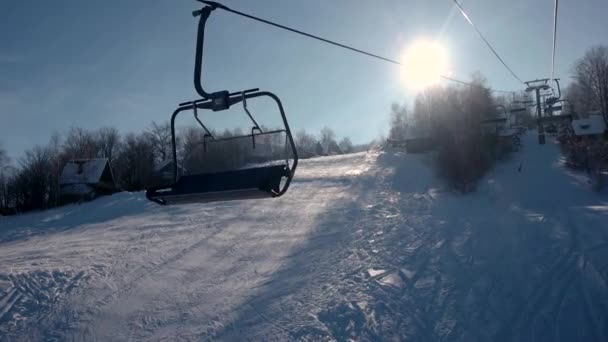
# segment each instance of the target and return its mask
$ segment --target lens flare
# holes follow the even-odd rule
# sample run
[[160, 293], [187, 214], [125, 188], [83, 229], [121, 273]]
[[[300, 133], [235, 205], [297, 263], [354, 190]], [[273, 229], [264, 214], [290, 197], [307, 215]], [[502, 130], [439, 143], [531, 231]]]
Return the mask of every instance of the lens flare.
[[403, 63], [402, 74], [403, 79], [409, 87], [420, 89], [437, 84], [440, 80], [440, 76], [447, 73], [448, 65], [448, 61], [447, 54], [444, 48], [436, 42], [424, 40], [420, 40], [412, 44], [406, 51], [402, 60]]

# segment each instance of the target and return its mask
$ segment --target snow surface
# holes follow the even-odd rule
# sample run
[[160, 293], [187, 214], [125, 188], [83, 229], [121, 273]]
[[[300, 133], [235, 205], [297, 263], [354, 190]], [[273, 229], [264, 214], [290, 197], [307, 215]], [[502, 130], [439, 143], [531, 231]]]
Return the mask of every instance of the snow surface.
[[537, 145], [535, 131], [525, 137], [523, 151], [495, 168], [473, 195], [457, 195], [446, 191], [430, 172], [428, 156], [396, 152], [366, 153], [303, 160], [289, 193], [280, 199], [162, 207], [146, 201], [143, 193], [121, 193], [92, 202], [26, 215], [0, 219], [0, 340], [186, 340], [282, 340], [543, 341], [607, 341], [608, 333], [608, 194], [592, 192], [583, 177], [564, 168], [555, 144]]

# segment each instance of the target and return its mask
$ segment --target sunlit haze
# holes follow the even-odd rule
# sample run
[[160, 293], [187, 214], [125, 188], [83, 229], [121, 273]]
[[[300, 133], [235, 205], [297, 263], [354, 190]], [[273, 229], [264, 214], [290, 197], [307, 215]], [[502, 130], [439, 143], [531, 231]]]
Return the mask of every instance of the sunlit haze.
[[415, 89], [421, 89], [436, 84], [440, 81], [440, 76], [447, 73], [448, 65], [448, 57], [444, 48], [437, 42], [426, 40], [420, 40], [415, 42], [408, 47], [403, 57], [403, 67], [401, 70], [402, 76], [408, 87]]

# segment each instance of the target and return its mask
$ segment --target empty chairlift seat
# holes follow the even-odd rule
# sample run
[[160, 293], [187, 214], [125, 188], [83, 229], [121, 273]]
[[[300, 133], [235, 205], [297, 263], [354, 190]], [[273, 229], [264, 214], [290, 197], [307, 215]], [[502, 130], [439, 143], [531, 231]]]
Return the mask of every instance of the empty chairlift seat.
[[149, 189], [147, 195], [149, 199], [161, 204], [202, 203], [208, 202], [277, 197], [281, 191], [281, 181], [291, 176], [287, 165], [273, 165], [268, 166], [231, 171], [193, 175], [184, 175], [173, 185]]
[[[219, 201], [278, 197], [285, 194], [294, 176], [298, 161], [296, 146], [280, 99], [274, 93], [252, 89], [231, 93], [226, 90], [208, 93], [203, 88], [201, 80], [205, 24], [210, 14], [218, 6], [208, 5], [192, 14], [199, 17], [194, 74], [194, 86], [201, 99], [180, 104], [171, 117], [173, 181], [169, 184], [149, 188], [145, 194], [148, 199], [159, 204], [201, 203]], [[216, 136], [205, 125], [199, 115], [200, 109], [215, 112], [225, 111], [238, 104], [242, 106], [252, 125], [248, 133], [231, 136]], [[188, 154], [178, 160], [177, 154], [175, 121], [177, 116], [186, 111], [191, 111], [202, 130], [200, 142], [188, 150]], [[247, 100], [261, 97], [268, 98], [274, 102], [280, 114], [282, 127], [269, 132], [261, 127], [247, 107]]]
[[224, 138], [215, 137], [209, 141], [205, 139], [192, 150], [190, 155], [185, 157], [183, 161], [185, 175], [180, 176], [173, 184], [155, 187], [148, 189], [147, 194], [148, 199], [160, 204], [206, 203], [207, 202], [267, 198], [281, 196], [286, 190], [295, 169], [293, 152], [290, 146], [289, 139], [285, 130], [277, 130], [240, 136]]

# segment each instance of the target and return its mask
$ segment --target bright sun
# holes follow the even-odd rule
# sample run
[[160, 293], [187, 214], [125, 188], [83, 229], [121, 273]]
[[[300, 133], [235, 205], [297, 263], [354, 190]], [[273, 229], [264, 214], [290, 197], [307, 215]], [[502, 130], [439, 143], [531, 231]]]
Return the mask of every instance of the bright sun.
[[402, 60], [403, 61], [402, 76], [408, 86], [417, 89], [421, 89], [436, 84], [440, 81], [440, 76], [446, 74], [448, 66], [447, 54], [441, 45], [436, 42], [430, 41], [422, 40], [414, 43], [407, 49]]

